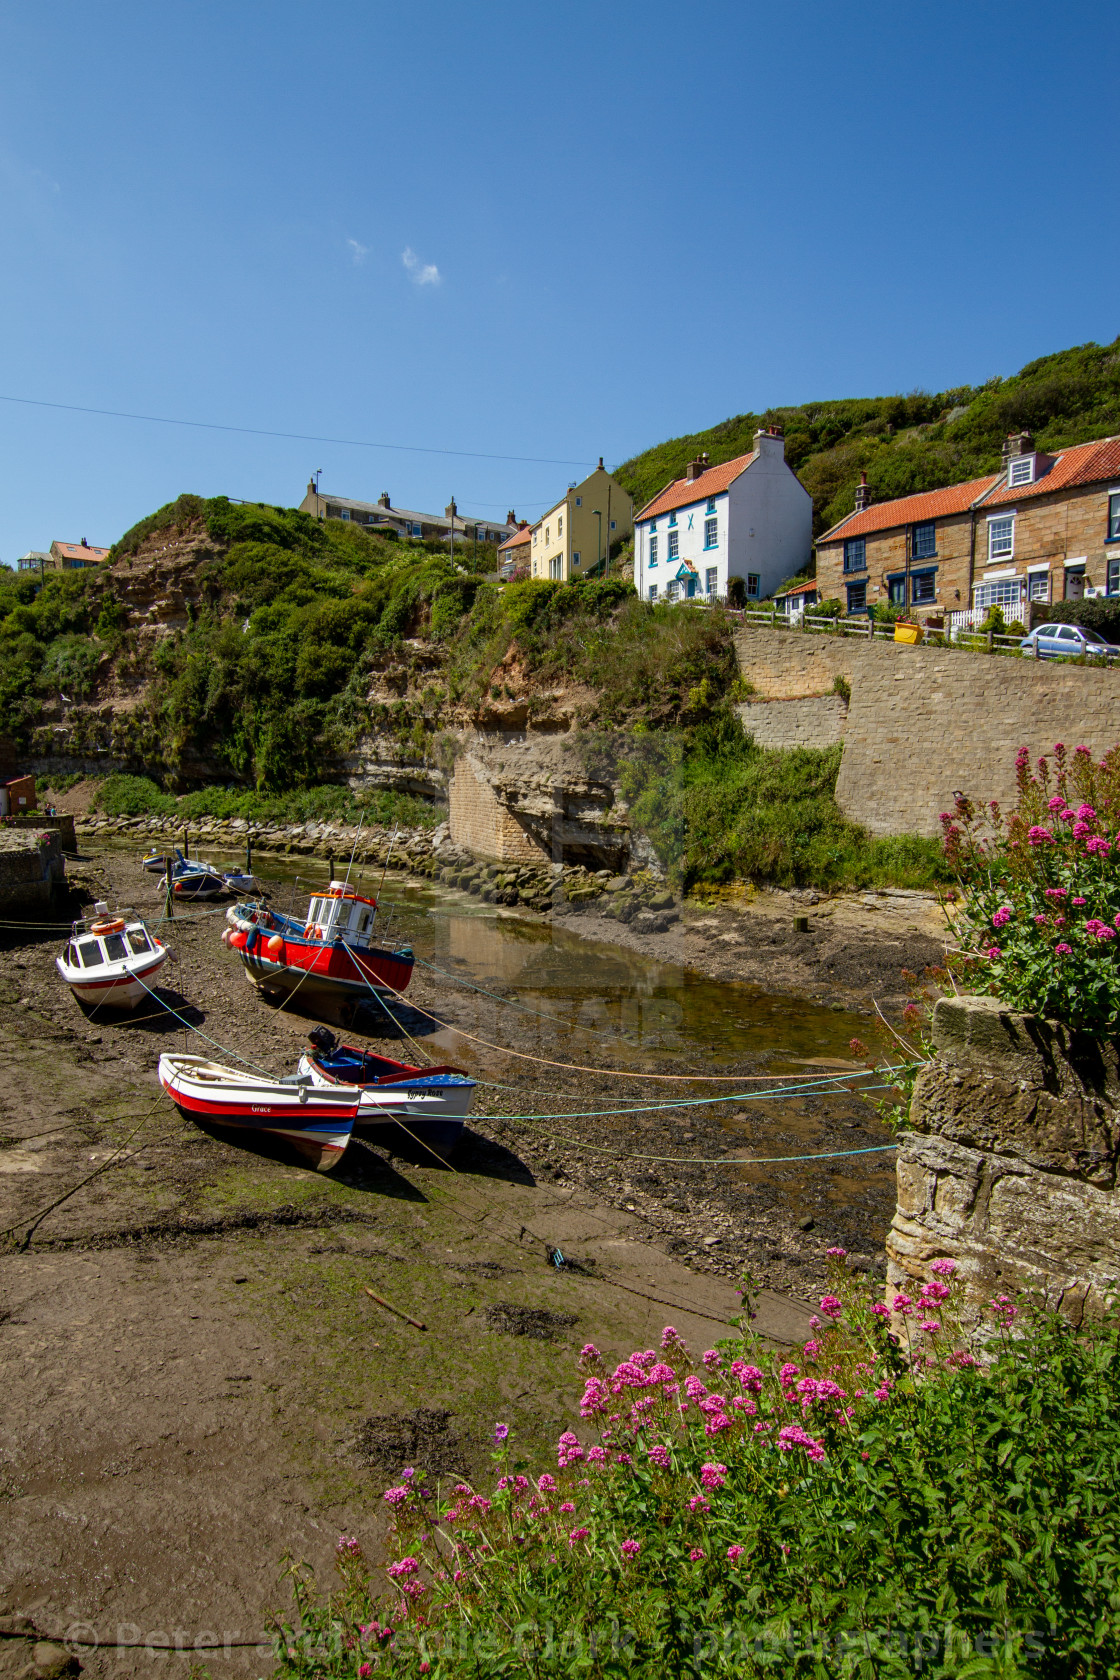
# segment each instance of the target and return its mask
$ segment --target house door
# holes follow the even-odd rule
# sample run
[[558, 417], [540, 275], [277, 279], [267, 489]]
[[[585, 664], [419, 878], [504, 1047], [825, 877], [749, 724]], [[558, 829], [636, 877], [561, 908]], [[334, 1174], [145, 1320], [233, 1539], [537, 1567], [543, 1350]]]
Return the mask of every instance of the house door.
[[1076, 569], [1067, 569], [1065, 573], [1065, 598], [1069, 601], [1079, 601], [1084, 598], [1085, 578], [1084, 566]]
[[699, 579], [694, 575], [690, 575], [687, 581], [687, 595], [689, 599], [694, 598], [697, 593]]

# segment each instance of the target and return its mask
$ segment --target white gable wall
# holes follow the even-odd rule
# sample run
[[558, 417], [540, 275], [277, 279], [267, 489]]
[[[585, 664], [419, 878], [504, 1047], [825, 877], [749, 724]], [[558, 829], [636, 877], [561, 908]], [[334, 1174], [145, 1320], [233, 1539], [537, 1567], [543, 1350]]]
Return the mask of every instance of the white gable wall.
[[759, 598], [767, 598], [787, 579], [804, 569], [810, 560], [812, 544], [812, 498], [785, 461], [780, 440], [771, 448], [763, 437], [761, 453], [730, 486], [730, 549], [728, 559], [728, 575], [746, 578], [753, 573], [760, 577]]

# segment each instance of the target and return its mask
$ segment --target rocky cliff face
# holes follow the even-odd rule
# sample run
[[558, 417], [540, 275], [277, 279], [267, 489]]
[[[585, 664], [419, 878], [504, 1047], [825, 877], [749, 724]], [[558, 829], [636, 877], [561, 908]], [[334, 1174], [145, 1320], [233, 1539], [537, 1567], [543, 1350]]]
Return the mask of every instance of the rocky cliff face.
[[1034, 1290], [1073, 1319], [1101, 1314], [1120, 1281], [1120, 1050], [1068, 1032], [1052, 1023], [1012, 1011], [990, 997], [940, 999], [932, 1017], [935, 1055], [916, 1081], [910, 1116], [911, 1132], [904, 1134], [897, 1164], [898, 1206], [887, 1242], [889, 1294], [926, 1278], [932, 1259], [954, 1258], [974, 1303], [1012, 1290]]

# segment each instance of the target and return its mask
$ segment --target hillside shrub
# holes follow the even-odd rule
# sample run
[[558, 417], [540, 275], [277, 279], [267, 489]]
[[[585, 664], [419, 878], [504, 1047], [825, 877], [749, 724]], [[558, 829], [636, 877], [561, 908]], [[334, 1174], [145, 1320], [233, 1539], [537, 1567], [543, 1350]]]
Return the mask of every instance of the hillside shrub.
[[478, 1491], [464, 1480], [439, 1490], [413, 1469], [383, 1495], [391, 1520], [388, 1564], [373, 1569], [356, 1538], [342, 1536], [335, 1556], [342, 1586], [324, 1601], [306, 1569], [291, 1570], [298, 1616], [277, 1631], [278, 1675], [287, 1680], [392, 1674], [445, 1680], [520, 1675], [657, 1680], [682, 1674], [891, 1680], [925, 1676], [1105, 1680], [1120, 1664], [1120, 1358], [1116, 1321], [1078, 1330], [1056, 1317], [1026, 1315], [1005, 1295], [992, 1300], [975, 1335], [962, 1330], [951, 1260], [935, 1261], [932, 1281], [893, 1299], [896, 1333], [887, 1307], [854, 1287], [834, 1249], [835, 1276], [806, 1345], [793, 1356], [766, 1350], [747, 1332], [693, 1358], [674, 1328], [611, 1370], [591, 1343], [584, 1348], [580, 1425], [561, 1434], [554, 1466], [532, 1466], [516, 1456], [504, 1424], [495, 1426], [494, 1482]]
[[1014, 808], [1005, 814], [994, 801], [985, 806], [959, 795], [953, 812], [941, 815], [947, 858], [960, 883], [965, 920], [959, 935], [972, 989], [988, 988], [1009, 1005], [1100, 1036], [1113, 1036], [1120, 1028], [1120, 749], [1114, 747], [1097, 763], [1085, 745], [1072, 752], [1058, 742], [1051, 758], [1041, 756], [1033, 768], [1025, 747], [1016, 759], [1017, 798]]
[[[113, 816], [165, 816], [187, 823], [210, 817], [229, 821], [238, 818], [257, 823], [302, 823], [316, 821], [375, 824], [428, 829], [447, 819], [447, 806], [390, 790], [352, 790], [346, 786], [326, 784], [281, 795], [227, 787], [208, 786], [175, 796], [161, 789], [151, 778], [120, 773], [107, 776], [91, 802], [91, 809]], [[61, 785], [59, 778], [51, 778], [56, 791]]]

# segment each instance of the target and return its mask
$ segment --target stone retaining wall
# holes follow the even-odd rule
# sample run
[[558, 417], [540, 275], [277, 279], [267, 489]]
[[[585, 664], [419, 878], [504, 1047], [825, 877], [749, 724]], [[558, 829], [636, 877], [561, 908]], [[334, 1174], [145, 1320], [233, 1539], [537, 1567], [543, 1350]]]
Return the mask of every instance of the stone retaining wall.
[[[1025, 744], [1033, 756], [1051, 751], [1056, 741], [1087, 745], [1099, 756], [1120, 741], [1120, 669], [1090, 668], [859, 638], [749, 625], [735, 636], [739, 666], [760, 700], [789, 701], [828, 697], [838, 675], [849, 684], [851, 698], [843, 724], [844, 751], [836, 792], [843, 811], [878, 835], [939, 832], [939, 812], [950, 809], [957, 789], [984, 801], [1014, 802], [1014, 762], [1017, 749]], [[835, 741], [833, 714], [822, 709], [814, 719], [786, 712], [805, 733], [799, 744], [826, 746]]]
[[65, 864], [58, 832], [18, 830], [6, 825], [0, 829], [0, 915], [19, 915], [49, 909], [53, 890], [65, 879]]
[[887, 1241], [888, 1297], [930, 1277], [930, 1262], [941, 1256], [956, 1260], [970, 1300], [977, 1305], [998, 1293], [1035, 1289], [1074, 1320], [1101, 1314], [1120, 1283], [1120, 1052], [981, 996], [939, 1000], [933, 1013], [933, 1059], [919, 1075], [897, 1165], [897, 1208]]
[[745, 732], [751, 735], [758, 746], [769, 748], [790, 748], [798, 746], [827, 748], [844, 739], [848, 706], [839, 694], [827, 694], [803, 699], [753, 701], [741, 704], [737, 708]]

